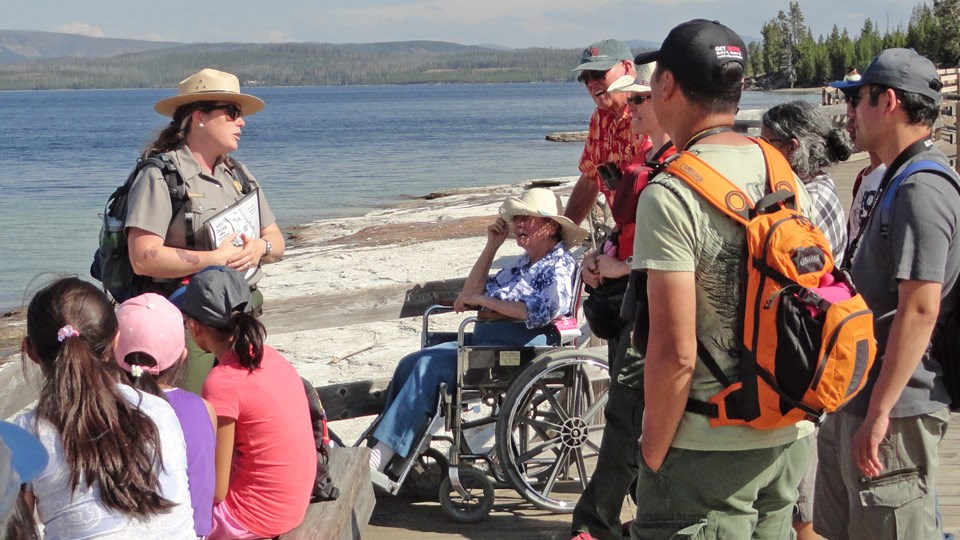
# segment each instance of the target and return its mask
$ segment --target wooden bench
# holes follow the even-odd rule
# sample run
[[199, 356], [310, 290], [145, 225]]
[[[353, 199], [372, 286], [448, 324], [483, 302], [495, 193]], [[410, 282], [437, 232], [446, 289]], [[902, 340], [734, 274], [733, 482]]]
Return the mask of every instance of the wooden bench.
[[[285, 540], [329, 539], [344, 540], [359, 539], [371, 516], [376, 501], [369, 468], [369, 448], [336, 447], [330, 449], [330, 460], [328, 467], [333, 485], [340, 490], [339, 498], [332, 501], [322, 501], [311, 503], [303, 521], [298, 527], [280, 537]], [[376, 414], [382, 411], [389, 379], [336, 384], [316, 388], [329, 421], [342, 420]]]
[[337, 500], [314, 502], [309, 505], [303, 521], [297, 528], [279, 537], [284, 540], [352, 540], [361, 538], [363, 531], [370, 519], [376, 501], [370, 476], [368, 448], [337, 447], [330, 449], [330, 460], [328, 465], [333, 485], [340, 489], [340, 494]]

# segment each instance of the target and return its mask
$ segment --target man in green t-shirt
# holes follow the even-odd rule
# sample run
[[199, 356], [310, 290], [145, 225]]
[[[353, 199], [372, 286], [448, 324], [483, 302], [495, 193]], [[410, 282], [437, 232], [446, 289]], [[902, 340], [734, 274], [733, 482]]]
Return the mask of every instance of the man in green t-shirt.
[[[763, 431], [741, 426], [710, 427], [707, 417], [684, 411], [688, 397], [704, 401], [724, 388], [698, 358], [698, 339], [730, 379], [739, 380], [739, 362], [728, 353], [736, 348], [740, 335], [738, 319], [741, 308], [741, 272], [746, 254], [743, 228], [678, 179], [661, 173], [642, 192], [638, 202], [633, 269], [647, 272], [650, 323], [644, 387], [645, 403], [637, 494], [637, 514], [631, 531], [634, 538], [666, 538], [675, 534], [729, 538], [788, 538], [798, 484], [805, 470], [811, 447], [813, 425], [805, 421], [783, 428]], [[637, 56], [635, 63], [659, 63], [651, 81], [652, 102], [657, 118], [678, 149], [688, 149], [736, 184], [756, 202], [766, 191], [766, 169], [760, 147], [732, 130], [742, 88], [746, 49], [740, 36], [716, 21], [692, 20], [672, 29], [659, 50]], [[809, 209], [807, 193], [799, 186], [799, 207]]]

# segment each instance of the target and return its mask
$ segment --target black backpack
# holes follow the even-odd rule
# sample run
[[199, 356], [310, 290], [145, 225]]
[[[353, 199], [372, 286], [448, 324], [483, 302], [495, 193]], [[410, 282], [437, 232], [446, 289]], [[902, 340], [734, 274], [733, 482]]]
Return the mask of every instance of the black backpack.
[[335, 500], [340, 496], [340, 489], [334, 485], [329, 470], [329, 450], [327, 444], [326, 415], [316, 390], [310, 382], [301, 377], [302, 382], [306, 392], [317, 453], [317, 464], [315, 480], [311, 495], [311, 502]]
[[[939, 362], [943, 371], [944, 381], [951, 399], [950, 410], [960, 412], [960, 286], [956, 292], [953, 310], [936, 325], [931, 339], [930, 352], [932, 357]], [[881, 235], [887, 238], [892, 212], [892, 205], [897, 191], [904, 179], [918, 172], [926, 172], [935, 174], [944, 178], [960, 193], [960, 180], [956, 173], [938, 162], [927, 160], [918, 160], [907, 167], [892, 179], [881, 200], [878, 207]]]
[[[190, 202], [184, 182], [172, 158], [166, 154], [154, 154], [144, 158], [140, 158], [124, 183], [110, 195], [105, 206], [99, 240], [90, 269], [91, 276], [101, 282], [105, 290], [119, 303], [145, 292], [157, 292], [167, 296], [173, 290], [164, 290], [152, 278], [136, 274], [130, 262], [125, 223], [128, 207], [128, 196], [133, 183], [142, 170], [147, 167], [159, 168], [167, 184], [171, 200], [172, 216], [176, 216]], [[184, 214], [187, 221], [186, 233], [187, 249], [195, 247], [194, 228], [191, 222], [193, 215], [188, 206]], [[245, 194], [251, 190], [250, 182], [242, 167], [237, 166], [232, 169], [242, 185], [241, 192]]]

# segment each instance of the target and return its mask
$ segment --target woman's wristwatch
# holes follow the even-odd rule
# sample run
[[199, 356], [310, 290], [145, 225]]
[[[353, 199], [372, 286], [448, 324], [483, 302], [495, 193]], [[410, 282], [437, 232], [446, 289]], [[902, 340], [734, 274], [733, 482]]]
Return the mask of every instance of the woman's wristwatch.
[[272, 250], [272, 245], [268, 240], [264, 239], [265, 245], [265, 249], [264, 256], [268, 256], [271, 254]]

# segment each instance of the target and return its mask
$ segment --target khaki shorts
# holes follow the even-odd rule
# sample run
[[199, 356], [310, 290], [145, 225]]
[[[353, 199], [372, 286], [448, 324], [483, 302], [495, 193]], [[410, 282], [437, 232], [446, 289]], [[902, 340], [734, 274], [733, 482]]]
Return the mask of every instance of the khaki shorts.
[[869, 480], [862, 475], [851, 457], [851, 441], [864, 418], [843, 410], [830, 416], [819, 429], [818, 440], [819, 463], [815, 490], [814, 531], [832, 540], [942, 539], [943, 535], [936, 517], [937, 508], [935, 480], [939, 466], [937, 450], [949, 420], [949, 411], [945, 408], [934, 413], [902, 418], [891, 418], [887, 436], [879, 447], [879, 454], [886, 470], [878, 477]]
[[640, 459], [637, 493], [637, 514], [631, 528], [631, 538], [638, 540], [673, 538], [754, 538], [773, 539], [790, 538], [792, 533], [792, 516], [797, 497], [797, 486], [806, 469], [813, 437], [809, 435], [792, 443], [776, 447], [737, 451], [700, 451], [671, 448], [661, 468], [655, 473]]
[[798, 524], [803, 523], [811, 523], [813, 520], [815, 485], [816, 475], [818, 467], [818, 460], [816, 440], [817, 432], [814, 432], [814, 442], [811, 446], [810, 459], [805, 473], [798, 486], [798, 498], [794, 510], [793, 522]]

